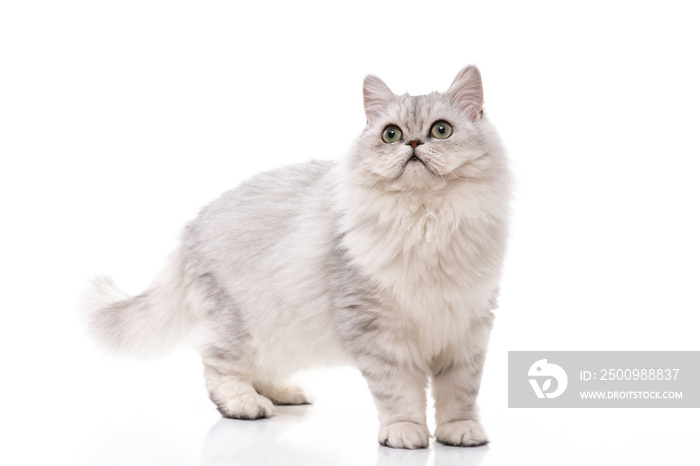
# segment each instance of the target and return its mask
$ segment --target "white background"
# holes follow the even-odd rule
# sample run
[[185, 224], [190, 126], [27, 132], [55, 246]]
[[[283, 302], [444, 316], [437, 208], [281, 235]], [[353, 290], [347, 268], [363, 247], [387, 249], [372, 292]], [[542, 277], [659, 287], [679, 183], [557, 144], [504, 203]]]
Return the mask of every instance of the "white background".
[[[116, 1], [4, 2], [0, 5], [0, 280], [2, 295], [0, 321], [0, 463], [5, 464], [181, 465], [190, 464], [538, 464], [698, 464], [698, 409], [515, 410], [507, 408], [507, 350], [698, 350], [700, 185], [700, 77], [698, 12], [687, 3], [605, 2], [422, 2], [329, 2], [194, 2]], [[429, 450], [405, 453], [376, 446], [377, 417], [363, 379], [352, 369], [314, 373], [304, 377], [319, 400], [314, 407], [281, 408], [274, 419], [258, 422], [222, 421], [206, 397], [197, 353], [186, 347], [159, 361], [118, 359], [101, 353], [86, 336], [75, 313], [76, 302], [91, 275], [108, 272], [130, 293], [144, 290], [174, 246], [181, 228], [204, 204], [258, 171], [294, 162], [341, 157], [364, 125], [360, 82], [368, 72], [381, 76], [395, 92], [419, 94], [446, 89], [460, 67], [477, 63], [484, 78], [486, 109], [507, 147], [517, 179], [510, 247], [480, 400], [483, 420], [492, 442], [487, 448], [461, 449], [432, 444]]]

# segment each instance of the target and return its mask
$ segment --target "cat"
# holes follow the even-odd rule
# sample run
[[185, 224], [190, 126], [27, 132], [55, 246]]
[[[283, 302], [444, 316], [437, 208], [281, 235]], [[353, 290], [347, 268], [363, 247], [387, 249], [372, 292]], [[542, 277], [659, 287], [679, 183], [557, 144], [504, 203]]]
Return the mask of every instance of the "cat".
[[446, 92], [417, 96], [395, 95], [380, 78], [370, 75], [362, 83], [367, 124], [346, 157], [339, 162], [317, 161], [288, 166], [255, 176], [208, 205], [184, 230], [182, 242], [150, 289], [132, 298], [117, 289], [108, 277], [97, 277], [86, 299], [89, 329], [108, 347], [119, 352], [143, 354], [170, 347], [196, 327], [207, 389], [214, 404], [225, 417], [241, 419], [267, 418], [273, 414], [273, 405], [298, 405], [311, 401], [305, 391], [286, 382], [293, 373], [316, 365], [355, 364], [365, 377], [379, 413], [379, 443], [393, 448], [427, 448], [431, 436], [426, 423], [426, 393], [430, 379], [436, 414], [435, 440], [447, 445], [476, 446], [489, 442], [479, 421], [476, 403], [506, 247], [511, 178], [500, 140], [483, 112], [483, 88], [479, 69], [470, 65], [460, 71]]

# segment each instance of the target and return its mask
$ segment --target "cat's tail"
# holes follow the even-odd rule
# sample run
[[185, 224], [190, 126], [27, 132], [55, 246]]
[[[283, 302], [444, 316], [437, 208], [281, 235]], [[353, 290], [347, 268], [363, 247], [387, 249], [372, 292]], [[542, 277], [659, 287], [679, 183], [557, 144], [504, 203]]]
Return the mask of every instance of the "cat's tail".
[[164, 270], [147, 291], [132, 297], [121, 291], [115, 286], [111, 278], [104, 276], [97, 277], [92, 280], [92, 287], [86, 292], [81, 303], [90, 330], [105, 347], [116, 352], [144, 356], [156, 355], [170, 349], [183, 339], [190, 331], [195, 321], [186, 304], [185, 291], [183, 283], [184, 269], [180, 254], [176, 252], [170, 259]]

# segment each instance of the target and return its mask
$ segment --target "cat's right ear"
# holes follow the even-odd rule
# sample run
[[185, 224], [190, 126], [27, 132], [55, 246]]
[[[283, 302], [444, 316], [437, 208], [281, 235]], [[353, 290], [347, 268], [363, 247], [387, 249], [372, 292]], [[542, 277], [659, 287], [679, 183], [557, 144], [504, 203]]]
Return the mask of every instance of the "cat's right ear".
[[383, 113], [385, 108], [395, 97], [393, 93], [381, 79], [373, 75], [368, 75], [364, 80], [363, 85], [364, 107], [368, 123], [377, 118]]

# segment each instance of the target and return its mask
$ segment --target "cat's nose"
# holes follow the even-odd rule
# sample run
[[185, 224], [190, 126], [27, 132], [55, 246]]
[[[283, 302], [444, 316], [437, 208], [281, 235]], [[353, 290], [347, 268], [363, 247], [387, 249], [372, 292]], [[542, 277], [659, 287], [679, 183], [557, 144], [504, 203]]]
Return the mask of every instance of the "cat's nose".
[[406, 143], [406, 145], [410, 145], [414, 150], [418, 145], [422, 145], [423, 143], [422, 141], [418, 140], [411, 140]]

